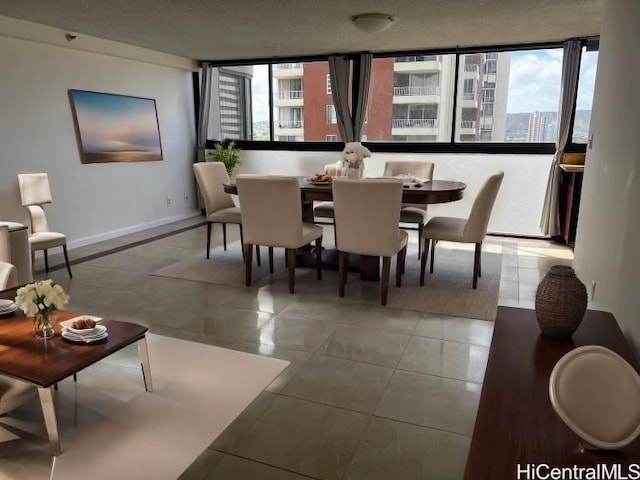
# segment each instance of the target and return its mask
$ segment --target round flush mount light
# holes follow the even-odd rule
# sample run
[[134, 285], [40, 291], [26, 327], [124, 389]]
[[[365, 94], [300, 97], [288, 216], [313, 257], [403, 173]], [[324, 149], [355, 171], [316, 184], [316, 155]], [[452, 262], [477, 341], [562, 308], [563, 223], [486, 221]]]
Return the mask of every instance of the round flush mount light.
[[361, 14], [351, 17], [351, 20], [356, 27], [363, 32], [368, 33], [379, 33], [389, 28], [394, 21], [394, 17], [388, 14], [372, 13]]

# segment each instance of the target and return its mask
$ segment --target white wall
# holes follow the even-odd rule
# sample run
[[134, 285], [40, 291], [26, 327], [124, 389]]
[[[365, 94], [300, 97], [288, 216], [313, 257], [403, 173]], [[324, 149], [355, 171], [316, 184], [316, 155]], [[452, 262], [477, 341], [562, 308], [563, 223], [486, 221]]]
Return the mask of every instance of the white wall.
[[593, 148], [587, 152], [574, 262], [579, 276], [589, 289], [592, 279], [596, 281], [596, 292], [590, 307], [612, 312], [637, 350], [640, 346], [640, 297], [639, 293], [640, 285], [640, 170], [640, 91], [638, 84], [640, 69], [637, 47], [640, 43], [640, 3], [636, 0], [607, 0], [601, 33], [600, 49], [591, 124]]
[[[0, 155], [0, 219], [28, 222], [26, 211], [20, 204], [17, 180], [17, 173], [48, 172], [54, 202], [46, 208], [51, 229], [66, 233], [73, 247], [195, 214], [195, 191], [191, 163], [194, 156], [194, 121], [191, 71], [186, 68], [171, 67], [14, 38], [3, 28], [6, 22], [0, 22]], [[157, 162], [95, 164], [81, 165], [67, 89], [87, 90], [152, 98], [156, 100], [164, 160]], [[129, 49], [142, 56], [141, 49], [119, 45], [118, 55], [122, 57]], [[157, 61], [157, 55], [152, 55], [150, 61]], [[174, 58], [169, 58], [167, 63], [176, 63]], [[50, 33], [51, 27], [40, 27]], [[171, 198], [171, 205], [167, 207], [167, 198]], [[193, 65], [185, 59], [184, 66]]]
[[[434, 162], [434, 179], [458, 180], [467, 184], [464, 198], [459, 202], [430, 206], [430, 212], [435, 215], [467, 216], [476, 193], [489, 175], [501, 170], [505, 172], [505, 177], [495, 205], [489, 226], [490, 232], [511, 233], [540, 236], [539, 223], [549, 169], [552, 159], [552, 155], [493, 155], [373, 153], [372, 157], [365, 160], [365, 176], [381, 176], [384, 169], [384, 163], [388, 160], [420, 160]], [[333, 163], [341, 158], [339, 152], [248, 151], [241, 151], [243, 164], [237, 173], [281, 174], [286, 175], [303, 175], [308, 176], [318, 172], [322, 172], [325, 164]]]

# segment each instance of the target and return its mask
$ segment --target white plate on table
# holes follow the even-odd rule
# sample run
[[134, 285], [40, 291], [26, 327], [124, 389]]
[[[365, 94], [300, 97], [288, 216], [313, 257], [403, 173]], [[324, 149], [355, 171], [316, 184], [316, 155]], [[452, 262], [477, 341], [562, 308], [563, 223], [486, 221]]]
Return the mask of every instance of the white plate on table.
[[9, 300], [0, 299], [0, 316], [3, 316], [12, 314], [18, 310], [17, 306], [13, 301]]
[[[87, 334], [79, 335], [74, 333], [67, 329], [64, 329], [61, 334], [64, 339], [74, 342], [83, 343], [91, 343], [100, 341], [106, 339], [108, 336], [107, 328], [101, 325], [92, 330], [97, 330], [100, 332], [90, 335], [85, 335]], [[100, 329], [96, 328], [101, 327]]]

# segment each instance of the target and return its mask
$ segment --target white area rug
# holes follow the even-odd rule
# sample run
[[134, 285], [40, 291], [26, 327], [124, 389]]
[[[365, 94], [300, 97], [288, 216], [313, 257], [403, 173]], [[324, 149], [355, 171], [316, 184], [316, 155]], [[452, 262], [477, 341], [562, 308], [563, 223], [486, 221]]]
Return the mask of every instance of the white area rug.
[[286, 361], [150, 334], [148, 340], [154, 392], [145, 393], [135, 345], [81, 372], [76, 383], [69, 379], [62, 382], [55, 398], [63, 452], [52, 464], [38, 402], [29, 403], [0, 420], [0, 427], [5, 427], [4, 438], [21, 437], [0, 444], [0, 479], [31, 479], [48, 478], [69, 480], [102, 479], [176, 479], [195, 459], [258, 394], [288, 365]]

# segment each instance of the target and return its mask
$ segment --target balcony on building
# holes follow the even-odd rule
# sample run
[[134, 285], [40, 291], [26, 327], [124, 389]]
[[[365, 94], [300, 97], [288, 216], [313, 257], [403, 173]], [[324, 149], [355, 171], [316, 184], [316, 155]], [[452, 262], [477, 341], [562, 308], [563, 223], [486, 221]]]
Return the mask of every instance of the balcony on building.
[[294, 78], [303, 76], [303, 64], [299, 62], [297, 63], [287, 63], [275, 64], [273, 70], [273, 78]]
[[440, 85], [433, 85], [431, 86], [402, 86], [394, 87], [393, 103], [398, 104], [431, 104], [440, 102]]
[[421, 119], [401, 118], [394, 118], [392, 121], [392, 135], [438, 135], [438, 119], [427, 119], [419, 118]]
[[421, 56], [409, 56], [395, 57], [394, 68], [394, 72], [404, 72], [408, 73], [415, 72], [438, 72], [442, 70], [442, 56], [438, 55], [425, 55]]
[[463, 78], [466, 79], [473, 79], [477, 81], [479, 80], [480, 76], [480, 69], [478, 64], [465, 64], [463, 70]]
[[479, 98], [477, 92], [470, 92], [466, 93], [462, 93], [462, 108], [478, 108], [479, 100]]
[[303, 106], [304, 100], [304, 90], [281, 90], [276, 92], [275, 93], [274, 106], [279, 107], [288, 107]]
[[463, 120], [460, 125], [460, 129], [459, 133], [462, 135], [469, 135], [474, 134], [477, 132], [476, 128], [478, 123], [474, 120], [471, 121], [467, 120]]
[[276, 136], [304, 136], [304, 121], [300, 120], [281, 120], [276, 123], [274, 132]]

